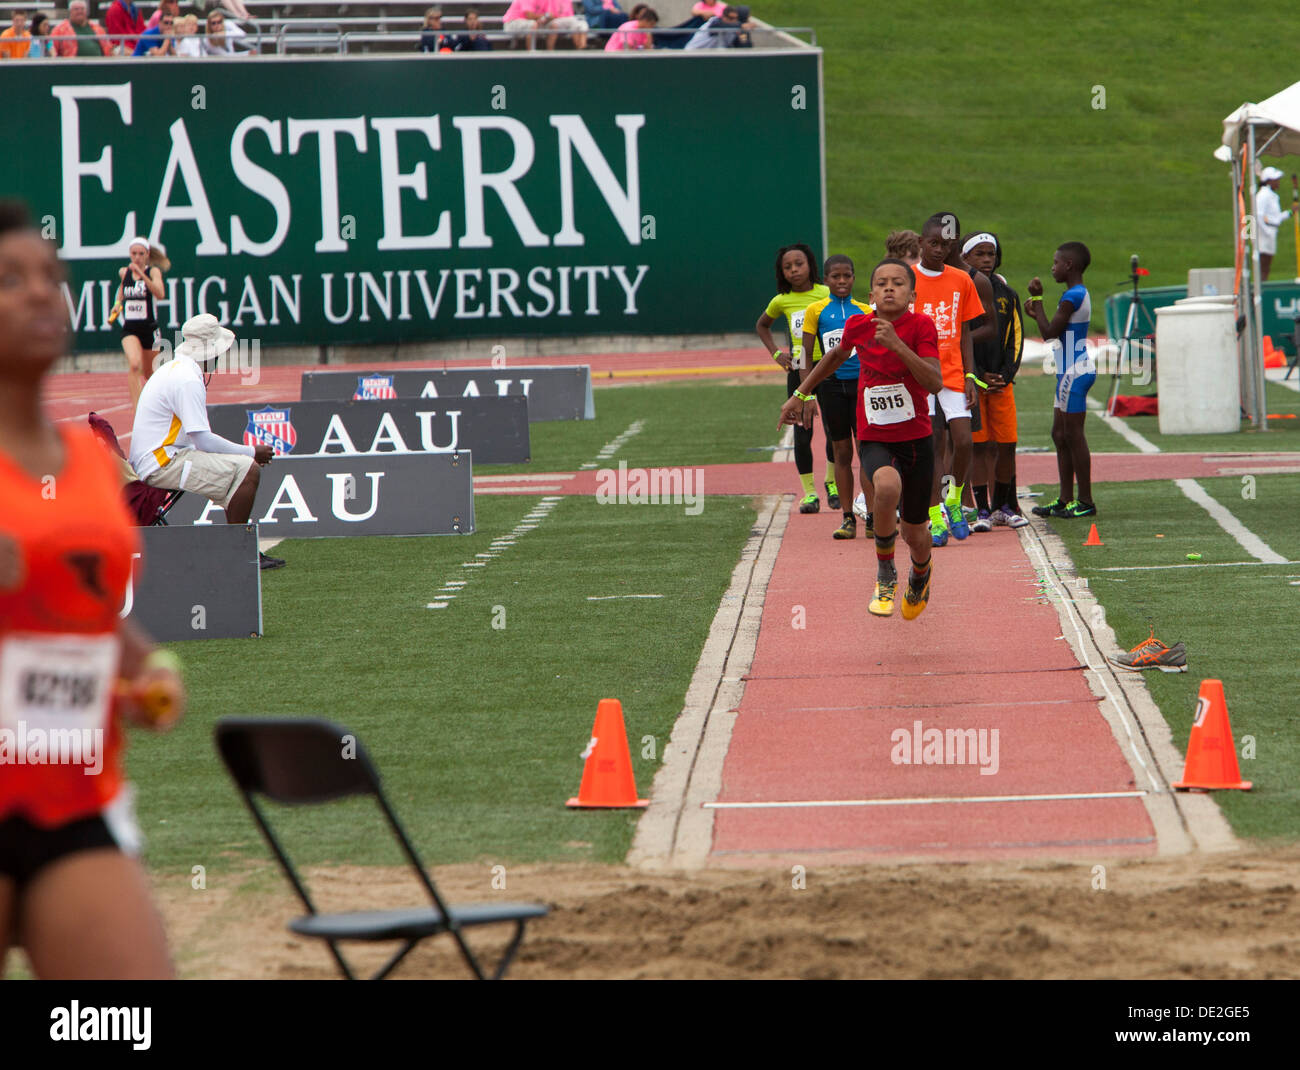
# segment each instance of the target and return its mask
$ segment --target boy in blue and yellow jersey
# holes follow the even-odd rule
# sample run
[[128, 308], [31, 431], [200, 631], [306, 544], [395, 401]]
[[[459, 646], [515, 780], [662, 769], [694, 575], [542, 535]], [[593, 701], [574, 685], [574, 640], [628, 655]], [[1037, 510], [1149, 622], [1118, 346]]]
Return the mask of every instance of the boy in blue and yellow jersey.
[[[830, 295], [809, 305], [804, 314], [802, 330], [802, 349], [810, 353], [819, 343], [821, 353], [829, 353], [839, 342], [848, 319], [855, 315], [871, 313], [870, 306], [852, 297], [855, 274], [853, 261], [846, 255], [833, 255], [824, 264], [824, 278]], [[834, 452], [835, 482], [838, 487], [849, 488], [853, 486], [852, 467], [855, 433], [859, 369], [857, 355], [851, 354], [819, 387], [816, 396]], [[856, 518], [851, 508], [851, 500], [846, 494], [842, 499], [843, 522], [832, 536], [837, 539], [853, 539], [856, 533]], [[871, 520], [868, 512], [867, 533], [871, 535]]]

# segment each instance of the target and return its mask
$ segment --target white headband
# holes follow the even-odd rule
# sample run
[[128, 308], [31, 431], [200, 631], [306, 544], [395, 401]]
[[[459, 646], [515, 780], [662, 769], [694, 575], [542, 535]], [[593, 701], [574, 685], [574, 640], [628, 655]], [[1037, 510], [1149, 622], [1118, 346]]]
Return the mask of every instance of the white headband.
[[148, 250], [151, 248], [149, 240], [143, 237], [134, 237], [129, 244], [129, 249], [138, 246], [143, 246]]
[[983, 243], [989, 243], [993, 245], [996, 251], [998, 247], [997, 239], [991, 234], [987, 232], [980, 232], [969, 238], [964, 244], [961, 251], [963, 256], [976, 246]]

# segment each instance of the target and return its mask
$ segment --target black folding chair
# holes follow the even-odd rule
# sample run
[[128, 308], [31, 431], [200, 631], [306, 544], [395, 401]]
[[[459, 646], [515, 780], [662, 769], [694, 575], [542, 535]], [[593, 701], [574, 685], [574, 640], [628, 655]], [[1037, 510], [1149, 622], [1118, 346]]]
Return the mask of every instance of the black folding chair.
[[[450, 932], [476, 979], [488, 978], [463, 937], [462, 928], [510, 922], [517, 928], [491, 977], [500, 980], [515, 955], [528, 920], [548, 914], [544, 904], [493, 902], [447, 906], [427, 873], [383, 793], [377, 771], [359, 742], [344, 742], [356, 738], [344, 728], [324, 720], [304, 718], [223, 718], [216, 723], [216, 746], [257, 823], [309, 915], [289, 922], [288, 928], [299, 935], [325, 940], [346, 979], [356, 978], [336, 945], [341, 941], [379, 942], [399, 940], [405, 943], [371, 979], [386, 977], [422, 939]], [[434, 904], [430, 907], [320, 915], [253, 797], [255, 792], [282, 804], [317, 804], [352, 796], [373, 795], [416, 874]]]
[[154, 526], [169, 526], [166, 516], [177, 503], [184, 494], [183, 490], [169, 490], [167, 496], [159, 507], [156, 518], [154, 521]]

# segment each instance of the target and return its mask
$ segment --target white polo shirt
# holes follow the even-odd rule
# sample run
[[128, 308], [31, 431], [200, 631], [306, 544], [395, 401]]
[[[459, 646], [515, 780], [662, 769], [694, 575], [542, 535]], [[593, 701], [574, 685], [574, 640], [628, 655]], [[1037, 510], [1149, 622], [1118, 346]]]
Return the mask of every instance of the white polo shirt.
[[146, 381], [136, 410], [131, 443], [130, 458], [132, 466], [142, 480], [157, 471], [181, 449], [194, 447], [189, 436], [195, 432], [211, 431], [206, 408], [206, 391], [200, 367], [189, 357], [178, 356], [163, 365]]

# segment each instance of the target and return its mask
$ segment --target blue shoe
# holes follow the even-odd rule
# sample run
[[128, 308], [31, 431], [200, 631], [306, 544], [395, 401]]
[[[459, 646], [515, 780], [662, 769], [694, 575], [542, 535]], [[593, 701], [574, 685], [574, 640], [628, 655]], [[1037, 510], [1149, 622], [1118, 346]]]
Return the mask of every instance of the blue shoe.
[[953, 506], [945, 505], [943, 506], [949, 529], [956, 539], [963, 540], [970, 535], [970, 527], [960, 504]]
[[932, 524], [931, 530], [932, 540], [932, 547], [945, 547], [949, 540], [949, 531], [946, 526], [936, 527]]

